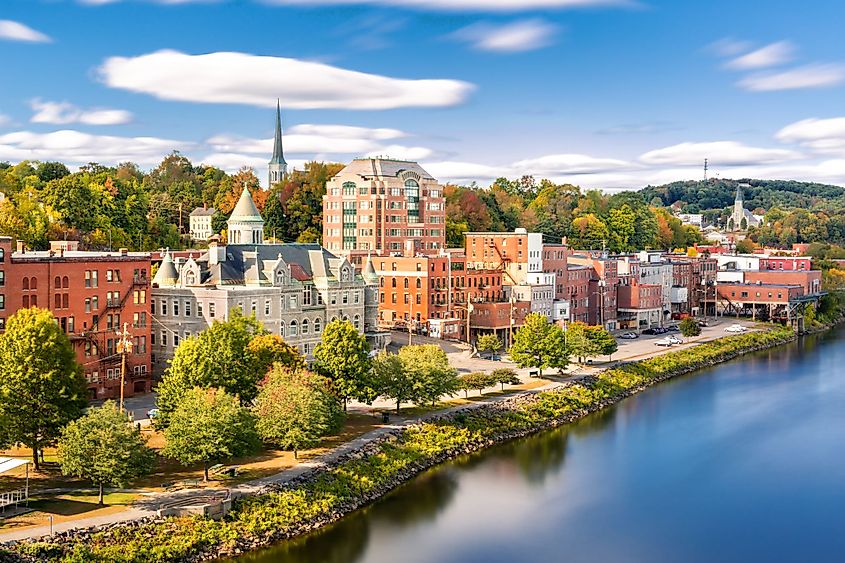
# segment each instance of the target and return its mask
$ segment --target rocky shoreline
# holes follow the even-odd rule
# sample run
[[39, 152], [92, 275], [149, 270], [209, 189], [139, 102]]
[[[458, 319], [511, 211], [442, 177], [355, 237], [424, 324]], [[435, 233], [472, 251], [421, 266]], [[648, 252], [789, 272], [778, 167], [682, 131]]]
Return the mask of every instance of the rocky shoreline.
[[[692, 363], [650, 379], [645, 383], [622, 391], [606, 399], [598, 401], [585, 408], [568, 412], [565, 416], [545, 420], [526, 428], [504, 432], [482, 439], [475, 440], [459, 448], [447, 449], [409, 465], [385, 482], [335, 508], [331, 511], [281, 530], [248, 537], [239, 537], [226, 547], [217, 546], [177, 559], [183, 562], [208, 561], [236, 556], [305, 534], [337, 521], [352, 512], [372, 503], [426, 470], [454, 458], [476, 452], [488, 447], [564, 425], [612, 405], [657, 383], [731, 360], [748, 353], [771, 348], [796, 340], [797, 334], [785, 338], [739, 349], [722, 355], [717, 359]], [[322, 475], [351, 460], [360, 459], [378, 453], [385, 442], [395, 441], [409, 428], [397, 429], [374, 440], [324, 466], [309, 472], [281, 486], [266, 486], [258, 494], [266, 494], [288, 489], [298, 489], [312, 483]], [[538, 392], [523, 392], [494, 403], [472, 405], [444, 414], [434, 414], [419, 423], [458, 423], [470, 410], [474, 416], [496, 417], [541, 400]], [[56, 556], [60, 555], [60, 545], [85, 543], [94, 535], [118, 536], [123, 531], [153, 523], [167, 524], [168, 518], [149, 518], [142, 520], [58, 533], [51, 538], [42, 538], [41, 542], [48, 541], [56, 547]], [[27, 555], [28, 547], [34, 547], [39, 540], [28, 540], [17, 544], [11, 543], [4, 547], [15, 551], [4, 554], [0, 549], [0, 563], [44, 560], [40, 557]], [[595, 382], [595, 377], [589, 376], [577, 382], [565, 382], [554, 389], [559, 390], [579, 384], [588, 386]]]

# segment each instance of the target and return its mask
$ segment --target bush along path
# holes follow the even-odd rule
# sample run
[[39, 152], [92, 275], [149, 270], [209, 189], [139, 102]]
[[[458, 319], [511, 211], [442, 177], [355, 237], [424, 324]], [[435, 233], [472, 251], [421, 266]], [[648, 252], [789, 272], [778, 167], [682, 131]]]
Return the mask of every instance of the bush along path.
[[225, 519], [216, 521], [198, 517], [157, 519], [113, 526], [108, 529], [69, 532], [47, 542], [29, 541], [6, 545], [10, 561], [183, 562], [210, 560], [242, 553], [314, 530], [376, 500], [424, 470], [449, 459], [498, 443], [565, 424], [615, 403], [658, 382], [738, 357], [749, 352], [773, 347], [796, 339], [791, 329], [775, 328], [769, 331], [725, 337], [695, 347], [616, 367], [577, 382], [568, 382], [550, 391], [520, 394], [494, 403], [433, 416], [423, 422], [392, 432], [336, 460], [332, 465], [313, 471], [265, 493], [240, 500]]

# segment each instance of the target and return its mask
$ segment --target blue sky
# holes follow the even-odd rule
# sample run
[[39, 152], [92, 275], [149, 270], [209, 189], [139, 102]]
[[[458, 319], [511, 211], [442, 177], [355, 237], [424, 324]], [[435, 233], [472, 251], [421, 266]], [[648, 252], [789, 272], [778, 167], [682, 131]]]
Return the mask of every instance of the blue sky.
[[263, 180], [270, 151], [275, 99], [283, 100], [287, 159], [296, 166], [311, 158], [345, 161], [357, 156], [378, 154], [418, 160], [442, 180], [489, 182], [494, 177], [532, 174], [591, 187], [622, 188], [701, 176], [702, 158], [710, 158], [712, 173], [725, 177], [791, 178], [845, 184], [845, 45], [840, 38], [845, 9], [838, 1], [818, 1], [801, 6], [794, 2], [708, 2], [563, 0], [2, 0], [0, 7], [0, 53], [4, 77], [0, 95], [0, 160], [53, 159], [75, 164], [132, 160], [149, 169], [172, 149], [228, 170], [253, 165]]

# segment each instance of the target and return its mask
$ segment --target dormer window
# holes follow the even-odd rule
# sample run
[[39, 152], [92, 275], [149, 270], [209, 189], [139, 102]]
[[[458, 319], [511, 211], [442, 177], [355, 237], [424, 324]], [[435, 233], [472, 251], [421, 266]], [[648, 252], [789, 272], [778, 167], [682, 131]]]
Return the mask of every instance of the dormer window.
[[285, 285], [285, 275], [284, 271], [280, 270], [276, 272], [275, 281], [276, 285]]
[[186, 272], [185, 279], [186, 285], [192, 286], [197, 284], [196, 283], [197, 277], [195, 272], [192, 270], [188, 270], [190, 271]]
[[342, 282], [346, 282], [350, 281], [350, 272], [348, 268], [343, 268], [341, 271], [341, 280]]

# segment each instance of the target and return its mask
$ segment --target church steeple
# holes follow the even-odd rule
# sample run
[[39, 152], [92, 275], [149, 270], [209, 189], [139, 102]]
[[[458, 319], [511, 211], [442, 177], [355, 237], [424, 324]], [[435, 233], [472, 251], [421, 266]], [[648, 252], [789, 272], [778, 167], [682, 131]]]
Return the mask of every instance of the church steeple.
[[268, 166], [269, 172], [269, 185], [271, 186], [281, 181], [287, 173], [287, 164], [284, 158], [283, 151], [280, 103], [277, 99], [277, 110], [273, 154]]
[[743, 192], [742, 185], [738, 185], [737, 188], [736, 192], [735, 203], [740, 203], [741, 205], [744, 201], [744, 196]]

